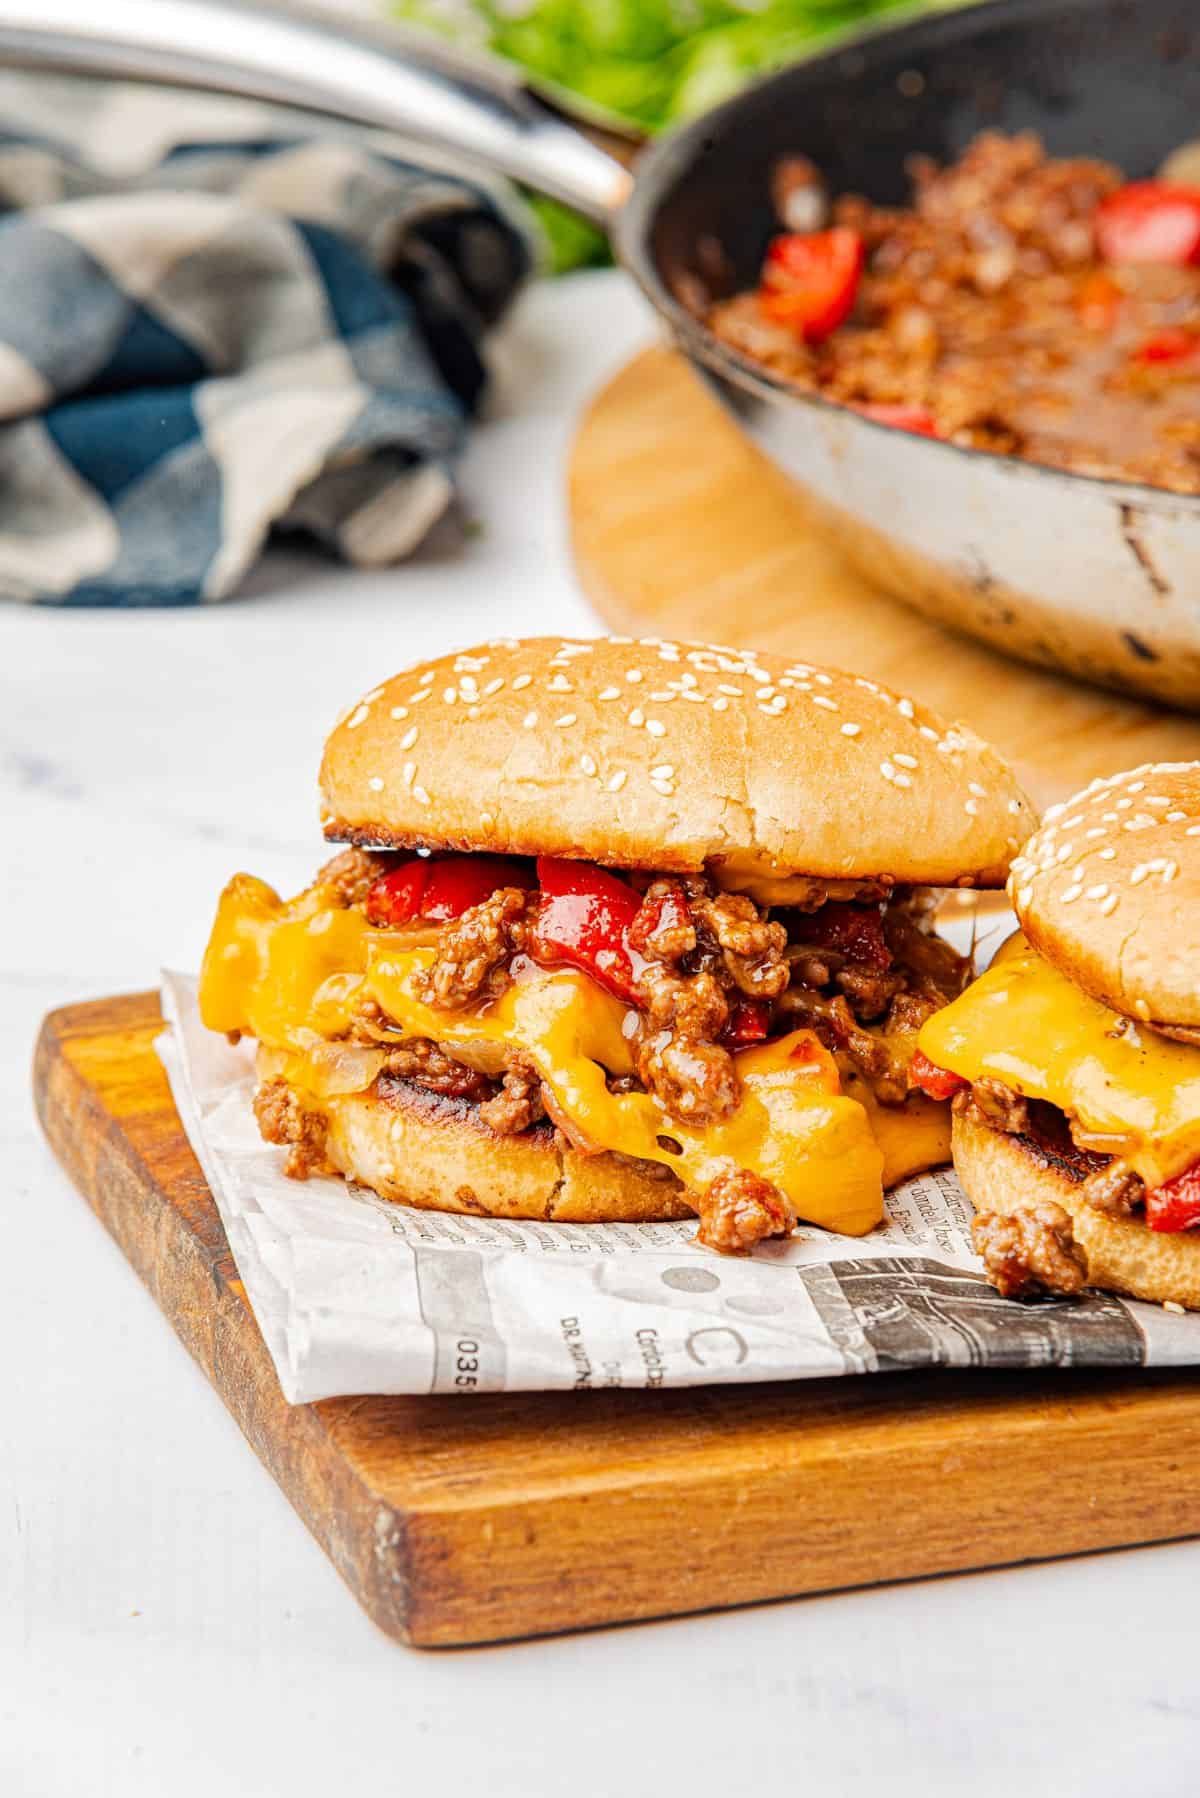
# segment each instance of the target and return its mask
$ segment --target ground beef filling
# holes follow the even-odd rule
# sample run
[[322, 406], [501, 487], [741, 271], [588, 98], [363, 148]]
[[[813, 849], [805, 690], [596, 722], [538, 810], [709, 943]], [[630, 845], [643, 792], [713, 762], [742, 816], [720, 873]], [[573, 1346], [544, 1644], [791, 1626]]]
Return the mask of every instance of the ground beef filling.
[[257, 1091], [253, 1100], [253, 1110], [263, 1139], [269, 1143], [289, 1147], [284, 1169], [288, 1177], [304, 1181], [312, 1171], [325, 1171], [327, 1165], [325, 1153], [326, 1131], [325, 1120], [321, 1114], [304, 1107], [298, 1095], [284, 1080], [276, 1078], [264, 1083]]
[[997, 1079], [984, 1078], [954, 1097], [954, 1109], [991, 1128], [1028, 1139], [1040, 1147], [1063, 1132], [1074, 1147], [1070, 1168], [1080, 1200], [1109, 1215], [1127, 1216], [1144, 1200], [1146, 1187], [1140, 1176], [1122, 1160], [1097, 1153], [1088, 1147], [1087, 1135], [1077, 1121], [1051, 1106], [1035, 1101], [1030, 1101]]
[[1040, 1292], [1066, 1294], [1078, 1292], [1087, 1281], [1087, 1257], [1074, 1239], [1071, 1218], [1065, 1209], [1052, 1201], [1038, 1201], [1008, 1213], [980, 1213], [973, 1223], [973, 1241], [990, 1281], [1003, 1297], [1025, 1296]]
[[[970, 965], [931, 932], [932, 895], [893, 887], [887, 879], [861, 883], [854, 901], [830, 901], [824, 883], [812, 881], [802, 904], [771, 915], [748, 896], [721, 891], [705, 876], [634, 875], [642, 904], [628, 933], [639, 1025], [631, 1043], [637, 1074], [610, 1079], [611, 1092], [649, 1091], [678, 1122], [701, 1129], [730, 1116], [741, 1099], [733, 1048], [760, 1036], [810, 1026], [831, 1050], [870, 1081], [881, 1103], [903, 1104], [915, 1032], [925, 1017], [962, 989]], [[516, 957], [536, 954], [537, 894], [507, 886], [437, 930], [434, 958], [422, 978], [423, 996], [430, 1005], [451, 1011], [491, 1002], [505, 989]], [[389, 1047], [385, 1073], [478, 1105], [480, 1120], [499, 1135], [517, 1135], [556, 1113], [554, 1103], [526, 1054], [513, 1049], [498, 1077], [467, 1067], [436, 1042], [416, 1037]], [[698, 1198], [702, 1241], [726, 1252], [741, 1252], [766, 1236], [788, 1233], [796, 1219], [779, 1189], [747, 1171], [731, 1169]], [[394, 862], [361, 849], [348, 849], [330, 862], [318, 877], [341, 905], [362, 906], [372, 883]], [[272, 1129], [299, 1133], [267, 1138], [293, 1144], [296, 1166], [307, 1157], [298, 1117], [277, 1118], [278, 1100], [269, 1104]], [[367, 1000], [351, 1035], [372, 1042], [389, 1021]], [[757, 1027], [746, 1034], [746, 1008], [752, 1011]]]
[[[712, 303], [698, 293], [695, 302], [719, 338], [797, 386], [849, 405], [903, 407], [927, 414], [939, 433], [955, 442], [1091, 474], [1140, 481], [1187, 493], [1200, 492], [1200, 359], [1160, 359], [1142, 352], [1161, 332], [1200, 332], [1200, 267], [1149, 263], [1106, 265], [1096, 248], [1095, 217], [1100, 203], [1122, 185], [1123, 175], [1109, 163], [1083, 158], [1050, 158], [1035, 135], [984, 133], [949, 167], [918, 157], [911, 159], [912, 203], [893, 210], [851, 194], [826, 202], [827, 222], [858, 232], [867, 262], [851, 318], [813, 345], [764, 313], [757, 289]], [[776, 198], [783, 229], [812, 230], [812, 223], [788, 226], [788, 195]]]
[[[1138, 1174], [1121, 1160], [1098, 1153], [1087, 1146], [1086, 1134], [1073, 1118], [1043, 1102], [1029, 1100], [997, 1079], [984, 1078], [955, 1096], [954, 1111], [998, 1131], [1020, 1137], [1044, 1155], [1072, 1181], [1075, 1194], [1083, 1202], [1111, 1216], [1128, 1216], [1144, 1200], [1146, 1187]], [[1071, 1294], [1086, 1282], [1086, 1256], [1075, 1242], [1069, 1213], [1055, 1203], [1048, 1201], [1020, 1207], [1010, 1214], [981, 1211], [973, 1222], [973, 1239], [990, 1281], [1006, 1297], [1041, 1292]]]

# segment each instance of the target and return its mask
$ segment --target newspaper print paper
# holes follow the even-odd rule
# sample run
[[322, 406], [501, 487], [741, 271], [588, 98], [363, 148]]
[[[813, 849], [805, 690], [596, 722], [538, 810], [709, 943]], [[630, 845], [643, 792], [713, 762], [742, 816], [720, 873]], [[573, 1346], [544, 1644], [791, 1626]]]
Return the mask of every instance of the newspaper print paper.
[[723, 1258], [695, 1245], [693, 1222], [654, 1225], [548, 1225], [436, 1213], [397, 1206], [330, 1177], [293, 1182], [282, 1175], [282, 1151], [261, 1142], [251, 1110], [252, 1048], [232, 1047], [200, 1025], [194, 979], [167, 974], [162, 1003], [169, 1029], [158, 1044], [182, 1120], [213, 1192], [243, 1282], [288, 1401], [298, 1403], [336, 1395], [657, 1387], [805, 1378], [946, 1366], [1168, 1365], [1200, 1362], [1200, 1319], [1101, 1294], [1022, 1304], [1000, 1299], [979, 1272], [969, 1241], [971, 1209], [951, 1171], [920, 1176], [887, 1197], [888, 1223], [865, 1238], [846, 1238], [809, 1226], [745, 1259]]

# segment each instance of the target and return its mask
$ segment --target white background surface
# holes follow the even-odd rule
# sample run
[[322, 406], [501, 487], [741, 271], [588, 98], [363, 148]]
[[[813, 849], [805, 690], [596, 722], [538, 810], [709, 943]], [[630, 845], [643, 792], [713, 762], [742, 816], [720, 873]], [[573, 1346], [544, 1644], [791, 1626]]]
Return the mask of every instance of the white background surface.
[[320, 857], [314, 779], [322, 738], [342, 703], [407, 661], [493, 633], [597, 629], [571, 582], [561, 488], [569, 432], [586, 393], [650, 331], [622, 276], [586, 276], [528, 294], [499, 349], [495, 417], [477, 433], [463, 479], [481, 534], [391, 573], [355, 577], [313, 560], [272, 561], [249, 596], [220, 607], [137, 614], [0, 609], [0, 802], [5, 828], [0, 939], [0, 1142], [5, 1164], [0, 1350], [5, 1396], [0, 1452], [0, 1795], [4, 1798], [180, 1798], [361, 1792], [623, 1795], [935, 1793], [1172, 1794], [1196, 1791], [1200, 1764], [1200, 1680], [1192, 1625], [1200, 1546], [1173, 1546], [493, 1649], [419, 1654], [388, 1643], [361, 1614], [134, 1277], [36, 1137], [28, 1097], [27, 1061], [39, 1017], [54, 1004], [153, 984], [159, 963], [196, 966], [219, 887], [245, 866], [286, 889], [302, 884]]

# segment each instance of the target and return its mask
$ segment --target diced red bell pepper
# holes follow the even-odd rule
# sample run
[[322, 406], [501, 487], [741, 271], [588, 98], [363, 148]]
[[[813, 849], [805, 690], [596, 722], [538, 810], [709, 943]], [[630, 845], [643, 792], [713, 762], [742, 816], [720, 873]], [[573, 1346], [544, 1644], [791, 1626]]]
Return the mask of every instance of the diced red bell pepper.
[[626, 936], [641, 907], [641, 896], [625, 882], [590, 863], [543, 856], [536, 862], [541, 895], [531, 952], [539, 962], [565, 962], [582, 970], [620, 999], [634, 1003], [634, 964]]
[[771, 1010], [770, 1002], [764, 999], [743, 996], [732, 1000], [729, 1021], [721, 1040], [727, 1047], [739, 1047], [765, 1040], [769, 1033]]
[[878, 906], [830, 900], [796, 926], [795, 936], [806, 946], [811, 945], [819, 950], [825, 948], [842, 954], [849, 960], [881, 970], [889, 969], [892, 959], [884, 934], [882, 915]]
[[1096, 242], [1103, 260], [1111, 264], [1155, 263], [1182, 266], [1200, 261], [1200, 188], [1149, 179], [1124, 185], [1102, 202], [1095, 215]]
[[1200, 1162], [1197, 1162], [1170, 1181], [1145, 1195], [1145, 1220], [1152, 1231], [1167, 1233], [1174, 1233], [1195, 1227], [1200, 1221]]
[[913, 1055], [908, 1072], [908, 1081], [910, 1088], [918, 1089], [934, 1100], [947, 1100], [969, 1084], [964, 1078], [935, 1064], [918, 1049]]
[[533, 883], [527, 866], [511, 858], [482, 854], [411, 858], [375, 881], [367, 893], [366, 911], [369, 922], [378, 927], [397, 927], [419, 919], [440, 922], [451, 920], [490, 897], [498, 888], [509, 886], [527, 888]]
[[880, 403], [864, 403], [855, 407], [859, 412], [878, 423], [914, 434], [937, 438], [943, 436], [932, 413], [926, 408], [916, 405]]
[[767, 318], [794, 331], [804, 342], [817, 343], [830, 335], [849, 316], [855, 301], [865, 261], [864, 243], [859, 233], [843, 226], [809, 234], [786, 234], [773, 239], [767, 251], [759, 294], [760, 307]]
[[1092, 270], [1080, 281], [1076, 296], [1076, 308], [1079, 319], [1084, 328], [1094, 331], [1109, 331], [1115, 325], [1124, 296], [1122, 289], [1114, 279], [1103, 270]]
[[1168, 327], [1154, 334], [1143, 342], [1136, 352], [1136, 360], [1143, 363], [1157, 365], [1168, 365], [1190, 359], [1200, 350], [1200, 333], [1183, 327]]

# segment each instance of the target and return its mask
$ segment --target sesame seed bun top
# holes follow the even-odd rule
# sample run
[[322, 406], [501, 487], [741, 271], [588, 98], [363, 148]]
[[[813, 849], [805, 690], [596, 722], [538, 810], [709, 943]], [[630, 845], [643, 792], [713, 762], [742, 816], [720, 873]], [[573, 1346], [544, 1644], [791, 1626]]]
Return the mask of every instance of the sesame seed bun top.
[[731, 885], [802, 874], [827, 879], [884, 877], [920, 884], [997, 886], [1036, 820], [1005, 761], [979, 738], [870, 680], [767, 654], [658, 640], [501, 639], [411, 668], [374, 689], [344, 715], [328, 739], [320, 776], [326, 837], [368, 844], [571, 856], [618, 866], [690, 871], [709, 865]]
[[1131, 1018], [1184, 1032], [1193, 1041], [1200, 1017], [1200, 762], [1146, 765], [1096, 781], [1072, 799], [1047, 811], [1043, 825], [1014, 861], [1008, 888], [1024, 932], [1041, 954], [1084, 991]]

